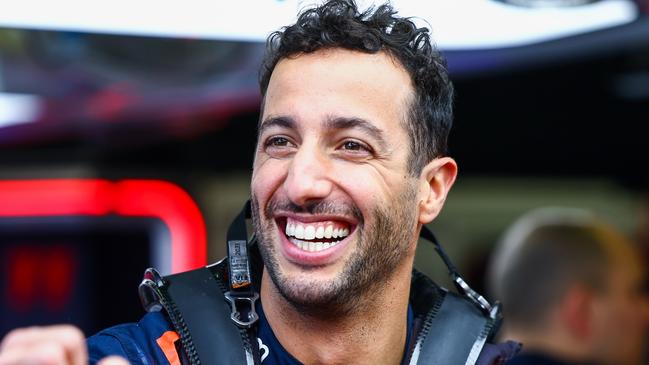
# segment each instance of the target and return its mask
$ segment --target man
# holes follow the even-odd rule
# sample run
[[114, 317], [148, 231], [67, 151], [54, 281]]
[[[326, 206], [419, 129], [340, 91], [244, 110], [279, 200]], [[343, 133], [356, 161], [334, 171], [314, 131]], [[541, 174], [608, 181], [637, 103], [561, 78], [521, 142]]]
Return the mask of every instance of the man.
[[637, 365], [644, 364], [649, 317], [645, 287], [645, 272], [639, 256], [621, 234], [586, 211], [566, 208], [544, 208], [530, 212], [519, 219], [507, 232], [492, 259], [490, 280], [495, 295], [502, 299], [506, 318], [503, 329], [504, 336], [524, 342], [523, 352], [507, 364], [518, 365], [570, 364]]
[[[335, 0], [301, 14], [296, 24], [271, 35], [260, 79], [263, 101], [251, 184], [252, 198], [252, 217], [258, 244], [250, 248], [254, 257], [257, 245], [264, 264], [259, 285], [260, 301], [256, 306], [260, 318], [256, 332], [260, 355], [247, 351], [245, 361], [265, 364], [404, 364], [424, 357], [426, 337], [446, 354], [461, 353], [446, 336], [427, 335], [443, 327], [429, 325], [437, 310], [433, 305], [445, 294], [419, 274], [413, 279], [413, 262], [420, 229], [438, 215], [458, 172], [455, 160], [445, 156], [448, 133], [452, 123], [452, 88], [442, 59], [431, 44], [426, 29], [417, 28], [410, 20], [397, 17], [389, 5], [360, 14], [352, 0]], [[195, 355], [191, 337], [172, 327], [169, 322], [180, 323], [169, 310], [165, 313], [148, 313], [138, 325], [126, 325], [107, 330], [89, 339], [90, 357], [93, 362], [106, 355], [117, 354], [139, 363], [188, 363]], [[6, 351], [11, 359], [33, 355], [36, 332], [11, 336]], [[511, 343], [500, 347], [487, 345], [477, 364], [489, 364], [506, 360], [517, 347]], [[494, 322], [487, 323], [471, 341], [461, 364], [474, 364]], [[65, 343], [61, 352], [69, 358], [82, 359], [84, 350]], [[411, 290], [411, 282], [427, 282]], [[435, 292], [429, 301], [423, 294]], [[244, 335], [244, 343], [255, 342]], [[417, 310], [424, 305], [430, 312]], [[227, 275], [219, 270], [219, 279]], [[234, 321], [242, 319], [237, 312]]]

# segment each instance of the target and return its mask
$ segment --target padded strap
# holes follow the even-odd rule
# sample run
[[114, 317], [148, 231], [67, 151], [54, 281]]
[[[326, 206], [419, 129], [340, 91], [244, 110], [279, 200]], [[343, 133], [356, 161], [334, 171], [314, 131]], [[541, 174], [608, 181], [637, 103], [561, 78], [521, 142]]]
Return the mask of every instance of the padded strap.
[[470, 302], [454, 293], [447, 292], [439, 308], [431, 310], [424, 323], [410, 362], [411, 365], [471, 365], [475, 364], [491, 330], [493, 321], [484, 315]]
[[165, 277], [167, 283], [166, 290], [169, 297], [174, 302], [184, 321], [191, 335], [191, 339], [202, 364], [253, 364], [250, 343], [245, 344], [240, 331], [229, 318], [231, 309], [224, 299], [221, 288], [211, 271], [207, 268], [195, 270]]

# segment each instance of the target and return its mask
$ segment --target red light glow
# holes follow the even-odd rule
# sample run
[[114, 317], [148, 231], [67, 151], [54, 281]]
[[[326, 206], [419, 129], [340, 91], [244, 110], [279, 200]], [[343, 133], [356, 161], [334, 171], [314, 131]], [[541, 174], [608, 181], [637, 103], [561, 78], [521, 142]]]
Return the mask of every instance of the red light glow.
[[7, 254], [7, 283], [6, 296], [9, 307], [16, 312], [28, 312], [35, 306], [46, 309], [51, 312], [55, 312], [63, 310], [70, 299], [72, 291], [74, 287], [77, 267], [73, 251], [67, 246], [40, 247], [27, 244], [11, 248]]
[[123, 180], [116, 182], [98, 179], [45, 179], [43, 180], [16, 180], [0, 181], [0, 217], [76, 216], [80, 215], [99, 216], [110, 214], [139, 217], [152, 217], [160, 219], [168, 228], [171, 234], [172, 272], [180, 272], [206, 265], [207, 258], [207, 244], [205, 223], [200, 211], [190, 196], [178, 186], [169, 182], [157, 180]]

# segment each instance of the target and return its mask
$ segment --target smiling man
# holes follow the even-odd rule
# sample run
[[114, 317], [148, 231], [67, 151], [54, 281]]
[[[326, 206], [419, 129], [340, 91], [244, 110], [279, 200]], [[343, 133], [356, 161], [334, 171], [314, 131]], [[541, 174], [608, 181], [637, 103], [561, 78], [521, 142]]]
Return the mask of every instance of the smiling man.
[[456, 165], [450, 157], [436, 159], [415, 174], [408, 170], [411, 141], [403, 122], [414, 94], [409, 75], [394, 57], [386, 52], [370, 54], [352, 50], [332, 48], [281, 60], [275, 67], [267, 89], [252, 180], [254, 222], [266, 268], [261, 283], [261, 297], [264, 309], [274, 333], [287, 350], [303, 363], [333, 364], [337, 363], [398, 364], [402, 357], [407, 335], [407, 315], [410, 279], [420, 224], [427, 223], [437, 214], [456, 175]]
[[[138, 364], [195, 364], [202, 363], [283, 365], [308, 364], [408, 364], [501, 364], [517, 352], [517, 344], [484, 344], [494, 335], [498, 312], [468, 288], [466, 297], [449, 293], [413, 269], [416, 246], [424, 225], [436, 218], [457, 175], [457, 164], [445, 152], [452, 119], [453, 89], [441, 57], [430, 42], [428, 30], [398, 16], [387, 4], [361, 13], [352, 0], [334, 0], [302, 13], [296, 23], [271, 35], [260, 78], [263, 97], [251, 186], [251, 216], [255, 233], [253, 242], [228, 238], [229, 258], [207, 268], [162, 279], [150, 270], [143, 284], [143, 301], [150, 312], [139, 323], [109, 328], [88, 340], [91, 363], [109, 355], [118, 355]], [[0, 356], [0, 364], [16, 364], [38, 359], [41, 343], [59, 349], [63, 363], [83, 363], [86, 349], [79, 341], [80, 335], [69, 328], [18, 331], [10, 335]], [[56, 337], [70, 339], [57, 345]]]

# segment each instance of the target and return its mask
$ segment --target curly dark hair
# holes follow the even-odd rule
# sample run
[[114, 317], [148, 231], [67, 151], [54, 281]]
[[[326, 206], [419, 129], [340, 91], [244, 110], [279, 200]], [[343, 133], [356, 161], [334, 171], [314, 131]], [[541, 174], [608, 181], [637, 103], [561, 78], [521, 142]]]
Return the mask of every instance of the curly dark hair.
[[409, 107], [409, 115], [405, 127], [412, 139], [411, 152], [408, 168], [413, 175], [418, 175], [426, 164], [435, 158], [447, 154], [447, 142], [453, 119], [453, 87], [446, 69], [446, 62], [432, 43], [427, 28], [418, 28], [410, 19], [396, 16], [396, 12], [388, 3], [360, 13], [354, 0], [330, 0], [320, 6], [303, 11], [299, 16], [297, 22], [271, 34], [267, 40], [267, 48], [260, 72], [260, 87], [262, 96], [265, 96], [273, 69], [281, 59], [329, 48], [341, 48], [369, 53], [384, 51], [398, 60], [410, 75], [415, 91]]

